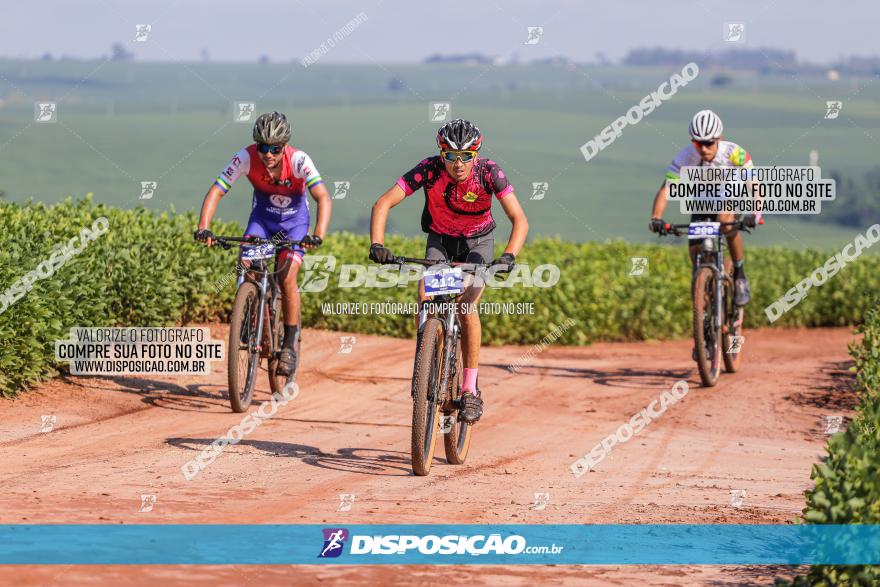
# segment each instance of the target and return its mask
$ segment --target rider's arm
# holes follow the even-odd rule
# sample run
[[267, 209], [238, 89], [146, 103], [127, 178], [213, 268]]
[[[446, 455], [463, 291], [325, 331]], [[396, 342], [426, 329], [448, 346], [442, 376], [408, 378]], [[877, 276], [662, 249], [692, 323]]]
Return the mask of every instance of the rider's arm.
[[511, 232], [504, 253], [509, 253], [515, 256], [518, 255], [525, 242], [529, 227], [527, 218], [514, 192], [510, 192], [500, 199], [501, 205], [512, 224]]
[[210, 229], [211, 222], [216, 211], [220, 199], [225, 195], [223, 191], [216, 184], [211, 186], [203, 201], [199, 220], [198, 229]]
[[651, 216], [653, 218], [662, 218], [668, 203], [667, 197], [668, 189], [665, 180], [655, 196]]
[[651, 218], [662, 218], [668, 204], [667, 196], [668, 196], [667, 182], [672, 181], [679, 181], [681, 167], [691, 165], [695, 165], [699, 164], [699, 157], [694, 148], [689, 145], [680, 150], [673, 159], [667, 168], [664, 182], [661, 186], [656, 195], [653, 203]]
[[328, 191], [316, 166], [308, 154], [298, 149], [292, 155], [290, 161], [294, 176], [304, 181], [312, 198], [316, 201], [318, 208], [317, 217], [313, 234], [323, 239], [328, 228], [332, 207], [332, 202]]
[[319, 183], [310, 187], [310, 194], [317, 204], [317, 218], [314, 231], [314, 235], [323, 239], [328, 229], [332, 207], [332, 201], [329, 193], [324, 183]]
[[[240, 176], [247, 173], [249, 169], [249, 155], [245, 148], [236, 153], [224, 169], [219, 175], [205, 196], [201, 210], [198, 229], [210, 229], [210, 225], [220, 200], [225, 195]], [[214, 242], [210, 238], [207, 242], [209, 247]]]
[[385, 229], [389, 210], [403, 201], [407, 195], [403, 188], [396, 182], [392, 187], [382, 194], [373, 206], [371, 216], [371, 243], [384, 244]]

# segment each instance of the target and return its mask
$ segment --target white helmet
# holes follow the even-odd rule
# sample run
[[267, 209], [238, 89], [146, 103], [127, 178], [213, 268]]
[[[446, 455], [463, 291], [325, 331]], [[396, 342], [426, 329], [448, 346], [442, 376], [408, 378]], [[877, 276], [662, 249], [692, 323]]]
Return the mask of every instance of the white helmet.
[[693, 139], [699, 141], [706, 141], [718, 139], [722, 135], [723, 125], [721, 119], [712, 111], [707, 109], [697, 112], [690, 123], [689, 132]]

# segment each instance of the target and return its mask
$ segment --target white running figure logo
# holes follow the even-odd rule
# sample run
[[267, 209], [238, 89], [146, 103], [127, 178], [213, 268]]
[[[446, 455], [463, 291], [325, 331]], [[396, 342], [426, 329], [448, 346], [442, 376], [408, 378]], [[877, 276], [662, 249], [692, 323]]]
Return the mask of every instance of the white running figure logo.
[[329, 541], [328, 545], [325, 547], [320, 556], [323, 557], [329, 552], [342, 548], [342, 543], [343, 530], [340, 529], [335, 532], [330, 534]]

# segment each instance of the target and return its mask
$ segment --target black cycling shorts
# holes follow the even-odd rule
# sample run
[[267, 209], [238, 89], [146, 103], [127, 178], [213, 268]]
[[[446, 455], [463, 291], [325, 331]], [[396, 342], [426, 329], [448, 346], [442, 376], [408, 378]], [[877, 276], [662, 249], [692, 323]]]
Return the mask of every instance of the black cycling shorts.
[[426, 244], [426, 258], [433, 260], [443, 260], [453, 262], [460, 262], [480, 264], [485, 264], [493, 261], [494, 249], [494, 237], [491, 233], [486, 235], [471, 238], [450, 236], [429, 232]]

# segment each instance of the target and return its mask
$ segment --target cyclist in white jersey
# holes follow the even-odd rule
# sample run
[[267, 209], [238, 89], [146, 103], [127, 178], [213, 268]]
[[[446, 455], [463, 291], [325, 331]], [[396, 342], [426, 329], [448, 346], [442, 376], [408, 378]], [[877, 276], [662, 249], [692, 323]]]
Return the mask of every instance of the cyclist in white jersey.
[[[733, 142], [722, 140], [723, 125], [719, 117], [710, 110], [703, 110], [694, 115], [689, 129], [693, 145], [685, 147], [675, 157], [666, 172], [666, 180], [680, 180], [680, 168], [688, 166], [735, 167], [752, 167], [753, 163], [749, 154], [744, 148]], [[751, 298], [749, 282], [744, 272], [744, 252], [742, 235], [731, 226], [724, 226], [721, 231], [726, 235], [733, 262], [735, 286], [734, 303], [738, 306], [745, 306]], [[651, 220], [648, 227], [653, 231], [661, 233], [665, 231], [665, 221], [661, 218], [667, 206], [667, 185], [665, 180], [654, 198]], [[702, 221], [734, 222], [738, 217], [733, 213], [721, 213], [717, 214], [694, 214], [691, 218], [691, 222]], [[760, 217], [752, 214], [747, 214], [740, 217], [746, 226], [754, 227]], [[695, 241], [691, 248], [691, 258], [694, 259], [699, 244]]]

